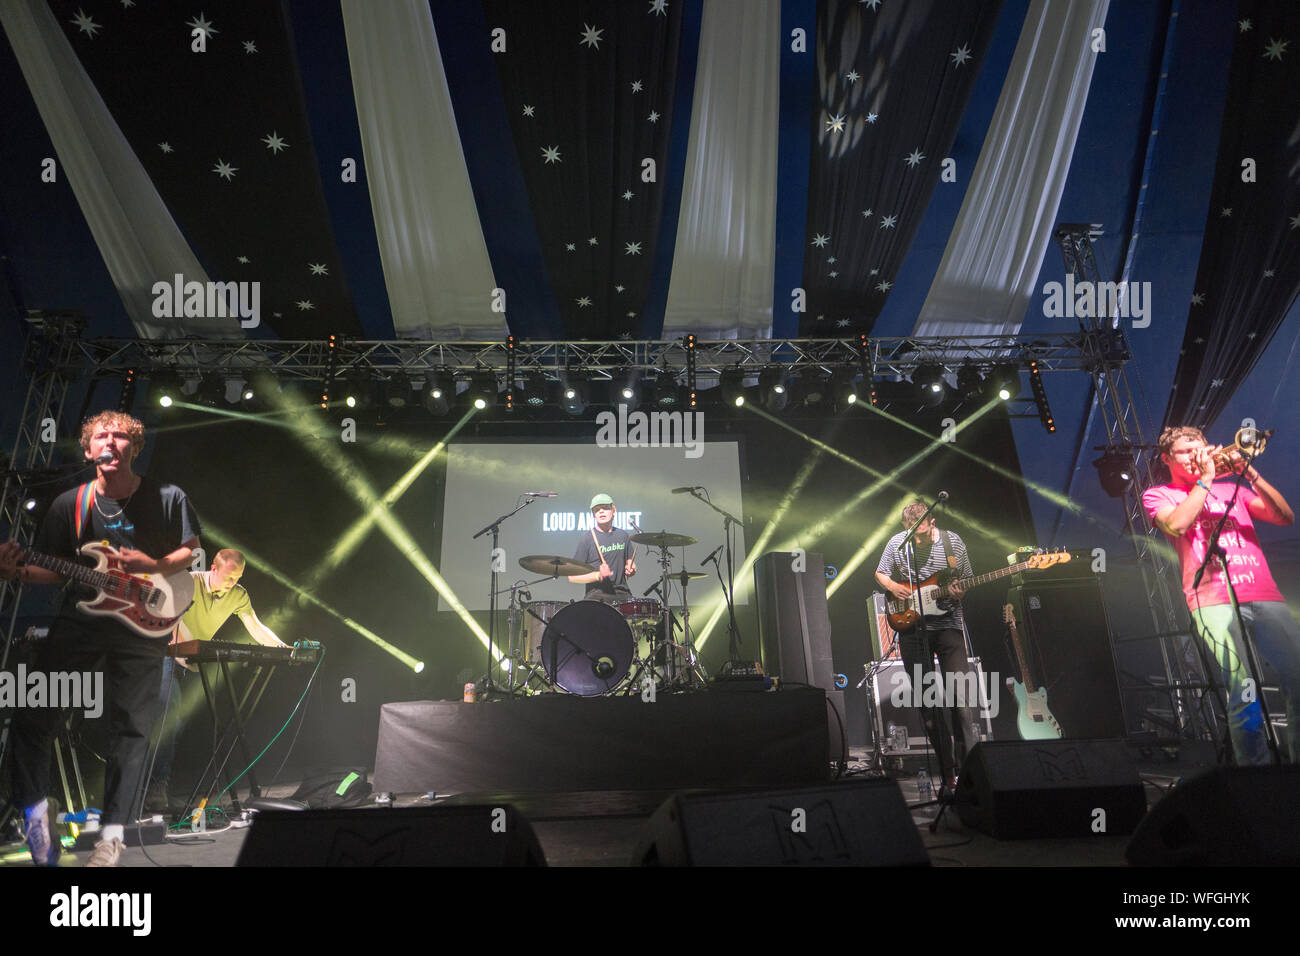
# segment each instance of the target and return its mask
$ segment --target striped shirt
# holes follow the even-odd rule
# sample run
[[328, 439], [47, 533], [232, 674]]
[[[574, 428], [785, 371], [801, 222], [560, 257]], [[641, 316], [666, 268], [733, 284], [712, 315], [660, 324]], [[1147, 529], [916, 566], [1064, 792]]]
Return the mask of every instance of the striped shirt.
[[[955, 577], [964, 578], [973, 576], [965, 544], [959, 535], [953, 532], [944, 532], [941, 528], [939, 539], [927, 553], [925, 546], [928, 542], [921, 540], [915, 544], [916, 559], [922, 562], [917, 575], [918, 581], [923, 581], [942, 570], [949, 569], [946, 540], [951, 537], [956, 562]], [[906, 531], [901, 531], [890, 538], [886, 545], [877, 568], [877, 573], [882, 573], [899, 582], [907, 582], [907, 573], [903, 555], [897, 550], [906, 535]], [[926, 629], [937, 630], [952, 628], [961, 629], [964, 623], [960, 603], [956, 603], [952, 612], [941, 617], [926, 619]]]

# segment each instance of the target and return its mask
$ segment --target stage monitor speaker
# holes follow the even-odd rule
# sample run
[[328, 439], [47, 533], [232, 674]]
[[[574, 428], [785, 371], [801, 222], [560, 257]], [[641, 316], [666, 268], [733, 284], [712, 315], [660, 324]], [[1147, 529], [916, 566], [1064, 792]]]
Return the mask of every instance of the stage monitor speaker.
[[687, 792], [671, 796], [652, 816], [634, 854], [633, 865], [656, 866], [839, 866], [928, 866], [930, 861], [898, 786], [891, 780], [865, 779], [818, 787], [729, 793]]
[[1281, 766], [1219, 767], [1181, 783], [1154, 806], [1133, 835], [1126, 850], [1126, 860], [1136, 866], [1300, 866], [1300, 832], [1294, 824], [1295, 809], [1300, 803], [1300, 765]]
[[1109, 625], [1098, 578], [1072, 581], [1039, 581], [1009, 590], [1009, 601], [1015, 606], [1020, 633], [1039, 683], [1047, 691], [1048, 705], [1066, 739], [1120, 738], [1127, 734]]
[[983, 741], [970, 751], [961, 772], [955, 801], [959, 816], [966, 825], [998, 839], [1026, 839], [1132, 833], [1146, 810], [1145, 794], [1135, 766], [1122, 740]]
[[828, 716], [829, 747], [832, 757], [839, 759], [847, 745], [842, 730], [846, 725], [843, 692], [835, 688], [830, 621], [827, 606], [825, 569], [821, 553], [768, 552], [755, 561], [754, 570], [758, 613], [760, 658], [766, 673], [788, 683], [804, 683], [823, 689], [839, 720]]
[[441, 806], [393, 809], [270, 811], [257, 814], [235, 865], [250, 867], [293, 866], [332, 867], [417, 866], [544, 866], [546, 861], [530, 824], [511, 805], [499, 806]]

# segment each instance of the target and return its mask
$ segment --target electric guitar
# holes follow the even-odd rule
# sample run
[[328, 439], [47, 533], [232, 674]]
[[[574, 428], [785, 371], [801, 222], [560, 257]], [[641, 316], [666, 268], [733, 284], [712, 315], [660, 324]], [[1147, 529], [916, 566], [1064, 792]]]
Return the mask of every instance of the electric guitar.
[[932, 618], [944, 616], [952, 610], [939, 604], [950, 600], [950, 588], [955, 584], [964, 591], [1026, 569], [1040, 569], [1071, 560], [1071, 553], [1063, 549], [1053, 552], [1040, 551], [1025, 561], [985, 574], [950, 582], [951, 571], [940, 571], [923, 581], [904, 598], [886, 595], [887, 619], [890, 626], [899, 634], [908, 634], [915, 630], [921, 618]]
[[1024, 684], [1010, 677], [1005, 683], [1015, 696], [1017, 704], [1017, 728], [1022, 740], [1054, 739], [1063, 737], [1063, 732], [1059, 724], [1048, 708], [1046, 689], [1037, 686], [1017, 630], [1013, 605], [1009, 603], [1004, 607], [1004, 620], [1008, 625]]
[[194, 580], [187, 569], [164, 575], [125, 572], [121, 567], [120, 553], [106, 542], [93, 542], [81, 546], [80, 553], [95, 560], [97, 565], [92, 568], [74, 561], [23, 549], [20, 561], [52, 571], [96, 591], [96, 597], [77, 602], [77, 607], [86, 614], [111, 617], [145, 637], [169, 638], [177, 622], [193, 602]]

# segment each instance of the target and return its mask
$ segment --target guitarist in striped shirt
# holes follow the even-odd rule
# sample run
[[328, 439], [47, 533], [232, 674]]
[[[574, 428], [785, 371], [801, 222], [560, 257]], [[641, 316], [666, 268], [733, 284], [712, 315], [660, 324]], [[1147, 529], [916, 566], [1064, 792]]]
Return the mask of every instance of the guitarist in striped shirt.
[[[968, 750], [976, 741], [968, 739], [972, 725], [978, 725], [978, 709], [972, 706], [957, 706], [958, 702], [945, 700], [940, 707], [927, 706], [926, 701], [931, 697], [918, 682], [918, 675], [933, 673], [942, 689], [955, 684], [947, 679], [947, 674], [962, 675], [970, 671], [960, 603], [963, 591], [952, 583], [949, 588], [952, 605], [943, 616], [925, 619], [925, 629], [897, 635], [906, 672], [923, 703], [922, 718], [930, 742], [939, 758], [944, 789], [954, 793], [959, 769]], [[951, 571], [954, 578], [974, 577], [964, 542], [958, 534], [938, 529], [933, 518], [928, 518], [917, 530], [914, 548], [918, 583], [941, 571]], [[912, 593], [906, 584], [907, 570], [900, 546], [906, 534], [906, 530], [892, 536], [885, 547], [875, 575], [881, 587], [897, 598], [908, 599]], [[901, 525], [907, 530], [927, 511], [927, 504], [914, 500], [903, 508]], [[954, 735], [950, 737], [943, 724], [941, 709], [948, 708]], [[939, 670], [934, 672], [934, 656], [939, 658]]]
[[[56, 497], [42, 524], [33, 550], [62, 558], [75, 559], [80, 544], [105, 540], [118, 551], [124, 572], [164, 575], [186, 570], [199, 543], [200, 524], [182, 489], [133, 473], [133, 462], [144, 446], [144, 424], [123, 412], [105, 411], [84, 422], [80, 442], [86, 461], [96, 466], [96, 479]], [[110, 704], [102, 835], [87, 865], [116, 866], [121, 853], [125, 825], [136, 816], [160, 682], [165, 641], [147, 639], [113, 617], [85, 614], [67, 592], [38, 655], [35, 668], [45, 672], [103, 670]], [[19, 709], [13, 725], [13, 802], [25, 810], [28, 843], [35, 865], [57, 865], [60, 846], [53, 833], [48, 790], [52, 739], [64, 715], [57, 707]], [[19, 547], [15, 542], [0, 544], [0, 577], [35, 584], [64, 584], [62, 575], [33, 564], [18, 565]]]

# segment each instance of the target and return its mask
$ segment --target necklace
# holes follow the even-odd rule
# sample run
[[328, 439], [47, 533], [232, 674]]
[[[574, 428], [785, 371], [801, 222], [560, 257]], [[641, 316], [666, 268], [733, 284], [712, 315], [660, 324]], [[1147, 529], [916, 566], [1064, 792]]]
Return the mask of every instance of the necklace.
[[94, 505], [99, 514], [105, 519], [110, 520], [120, 517], [133, 496], [139, 485], [122, 501], [120, 506], [117, 511], [111, 514], [105, 511], [100, 506], [100, 496], [96, 494], [94, 497]]

